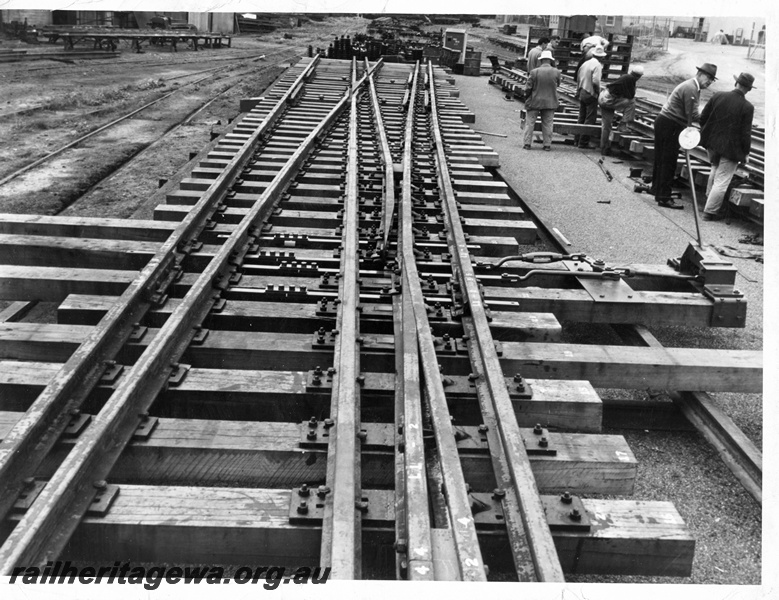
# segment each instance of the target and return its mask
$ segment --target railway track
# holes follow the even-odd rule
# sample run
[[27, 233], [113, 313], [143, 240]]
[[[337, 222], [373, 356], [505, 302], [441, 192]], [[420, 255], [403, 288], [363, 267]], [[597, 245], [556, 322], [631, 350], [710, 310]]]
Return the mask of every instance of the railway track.
[[[340, 579], [374, 578], [482, 580], [499, 575], [523, 581], [562, 581], [566, 572], [689, 576], [696, 544], [675, 508], [668, 502], [595, 499], [596, 495], [630, 496], [638, 464], [624, 438], [600, 433], [604, 407], [594, 387], [760, 392], [761, 355], [756, 352], [562, 344], [560, 319], [596, 323], [743, 326], [746, 303], [729, 280], [736, 270], [712, 256], [686, 255], [678, 267], [618, 268], [585, 256], [517, 251], [534, 243], [539, 233], [505, 185], [488, 171], [499, 159], [463, 122], [469, 114], [443, 72], [431, 66], [337, 61], [315, 57], [290, 68], [215, 145], [147, 221], [5, 215], [0, 218], [0, 300], [14, 302], [0, 314], [0, 511], [6, 519], [0, 561], [4, 573], [56, 559], [217, 564], [324, 565]], [[57, 303], [57, 323], [35, 322], [27, 317], [32, 301]]]
[[[26, 165], [1, 178], [0, 187], [25, 173], [49, 162], [68, 150], [78, 146], [88, 139], [105, 132], [151, 107], [165, 100], [174, 95], [187, 90], [188, 86], [196, 86], [201, 83], [214, 79], [214, 68], [173, 78], [168, 80], [184, 77], [192, 77], [197, 75], [208, 74], [183, 84], [159, 97], [103, 125]], [[242, 71], [231, 73], [227, 76], [238, 81], [227, 87], [221, 92], [200, 105], [197, 109], [185, 117], [176, 127], [188, 122], [193, 116], [205, 108], [217, 98], [242, 83], [244, 76], [251, 72], [256, 73], [257, 69], [253, 66], [248, 66]], [[171, 129], [160, 132], [159, 140], [170, 133]], [[268, 65], [265, 70], [271, 70], [274, 66]], [[217, 80], [226, 76], [217, 74]]]

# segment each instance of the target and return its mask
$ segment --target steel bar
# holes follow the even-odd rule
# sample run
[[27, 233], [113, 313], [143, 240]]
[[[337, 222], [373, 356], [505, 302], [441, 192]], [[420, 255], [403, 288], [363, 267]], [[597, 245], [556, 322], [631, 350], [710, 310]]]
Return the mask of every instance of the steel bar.
[[413, 250], [413, 235], [410, 230], [412, 198], [413, 143], [416, 112], [415, 104], [419, 86], [419, 63], [416, 64], [410, 93], [403, 160], [403, 175], [401, 205], [401, 221], [405, 230], [401, 239], [403, 246], [403, 287], [412, 299], [413, 309], [419, 340], [424, 386], [432, 420], [442, 479], [443, 491], [448, 511], [448, 519], [458, 563], [459, 577], [467, 581], [477, 581], [486, 580], [486, 574], [468, 498], [461, 465], [456, 453], [455, 439], [431, 332], [421, 291]]
[[339, 281], [339, 299], [334, 364], [335, 371], [330, 414], [335, 423], [330, 429], [327, 477], [328, 487], [332, 490], [327, 498], [323, 528], [321, 561], [332, 568], [332, 576], [337, 579], [361, 579], [361, 514], [359, 508], [361, 501], [361, 451], [359, 446], [360, 416], [360, 388], [357, 382], [360, 370], [359, 332], [359, 275], [358, 194], [357, 183], [359, 164], [358, 131], [358, 98], [356, 92], [356, 65], [353, 60], [351, 71], [351, 86], [348, 131], [343, 249]]
[[546, 523], [538, 492], [520, 436], [491, 334], [478, 283], [466, 247], [466, 242], [460, 221], [457, 217], [456, 201], [450, 178], [440, 131], [433, 66], [429, 64], [428, 68], [430, 91], [431, 113], [436, 144], [437, 167], [443, 196], [445, 213], [449, 227], [449, 238], [452, 255], [456, 261], [457, 275], [463, 296], [463, 321], [469, 331], [468, 347], [473, 363], [479, 362], [492, 406], [496, 416], [501, 438], [502, 452], [506, 454], [511, 481], [517, 495], [524, 532], [520, 533], [519, 522], [508, 531], [517, 535], [512, 543], [521, 544], [518, 538], [524, 537], [532, 554], [536, 577], [541, 581], [563, 581], [563, 575], [551, 535]]

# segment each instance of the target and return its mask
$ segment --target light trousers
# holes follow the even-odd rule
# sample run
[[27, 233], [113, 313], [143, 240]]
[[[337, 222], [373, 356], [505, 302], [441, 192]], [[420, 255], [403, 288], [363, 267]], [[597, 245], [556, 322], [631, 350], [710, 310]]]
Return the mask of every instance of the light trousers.
[[623, 123], [628, 124], [634, 121], [636, 106], [635, 99], [617, 98], [609, 94], [608, 90], [603, 90], [599, 97], [599, 106], [601, 109], [601, 115], [602, 127], [600, 145], [601, 151], [611, 146], [609, 141], [612, 124], [615, 115], [615, 111], [621, 111], [623, 114]]
[[555, 109], [526, 109], [526, 116], [524, 134], [524, 145], [531, 145], [532, 143], [536, 120], [540, 112], [543, 143], [544, 146], [551, 146], [553, 127], [553, 122]]
[[711, 167], [707, 185], [707, 200], [703, 211], [710, 214], [717, 214], [723, 203], [727, 190], [736, 171], [739, 163], [723, 156], [713, 151], [707, 150], [708, 156]]

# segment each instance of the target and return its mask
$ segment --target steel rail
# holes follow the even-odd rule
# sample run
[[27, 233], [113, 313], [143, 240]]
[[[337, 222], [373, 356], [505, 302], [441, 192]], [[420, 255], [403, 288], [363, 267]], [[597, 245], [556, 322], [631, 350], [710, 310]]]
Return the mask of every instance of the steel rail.
[[328, 449], [326, 483], [332, 491], [326, 501], [322, 533], [321, 563], [332, 567], [331, 576], [336, 579], [356, 580], [361, 578], [361, 514], [359, 508], [361, 493], [361, 451], [359, 442], [361, 397], [358, 379], [360, 371], [359, 312], [359, 219], [358, 182], [359, 160], [356, 79], [356, 63], [353, 58], [351, 69], [351, 88], [349, 112], [342, 260], [339, 272], [339, 300], [336, 322], [337, 335], [334, 352], [334, 372], [330, 416], [334, 423], [330, 430]]
[[[684, 415], [717, 452], [722, 460], [746, 490], [758, 503], [762, 505], [762, 452], [737, 426], [729, 416], [717, 406], [707, 393], [696, 391], [669, 391], [668, 394]], [[642, 325], [612, 325], [616, 332], [627, 342], [633, 345], [660, 348], [664, 346]]]
[[[400, 218], [403, 230], [401, 234], [402, 254], [403, 294], [410, 299], [413, 309], [421, 360], [425, 395], [432, 420], [444, 489], [442, 490], [447, 504], [449, 525], [457, 558], [457, 569], [459, 578], [467, 581], [486, 581], [486, 572], [476, 531], [447, 403], [432, 334], [414, 256], [412, 224], [412, 188], [413, 146], [415, 122], [415, 100], [419, 89], [419, 63], [416, 64], [412, 84], [406, 124], [404, 145], [402, 190], [400, 206]], [[412, 436], [419, 432], [412, 429], [411, 423], [406, 423], [404, 429], [405, 443], [416, 443]], [[411, 405], [403, 408], [416, 415], [417, 409]], [[421, 486], [418, 481], [407, 479], [407, 485]], [[419, 560], [426, 558], [420, 555]]]
[[[284, 94], [275, 107], [226, 167], [223, 175], [215, 180], [199, 201], [171, 234], [85, 340], [64, 364], [53, 381], [40, 393], [25, 415], [0, 443], [0, 518], [6, 516], [23, 487], [22, 480], [32, 476], [70, 421], [70, 411], [77, 410], [105, 371], [105, 362], [112, 359], [130, 335], [134, 323], [140, 322], [151, 306], [152, 294], [159, 284], [170, 278], [177, 259], [176, 252], [179, 245], [195, 237], [202, 228], [227, 190], [232, 180], [251, 156], [256, 142], [275, 122], [284, 108], [288, 94]], [[314, 60], [300, 73], [299, 80], [314, 70], [318, 61]]]
[[390, 149], [387, 135], [381, 117], [380, 105], [373, 78], [369, 82], [372, 106], [374, 113], [377, 117], [379, 144], [383, 159], [384, 177], [384, 188], [382, 198], [383, 211], [381, 225], [382, 238], [378, 252], [385, 259], [395, 211], [394, 163]]
[[[310, 134], [288, 161], [200, 275], [185, 297], [135, 364], [125, 375], [108, 401], [51, 479], [0, 549], [0, 572], [10, 573], [17, 564], [32, 565], [42, 563], [57, 555], [67, 542], [94, 497], [91, 482], [105, 478], [140, 422], [138, 415], [146, 411], [169, 377], [171, 364], [183, 353], [194, 334], [194, 327], [201, 322], [210, 309], [214, 298], [213, 285], [229, 271], [234, 252], [253, 238], [254, 225], [269, 213], [275, 200], [323, 133], [346, 107], [348, 99], [346, 95]], [[204, 208], [212, 205], [215, 197], [220, 196], [252, 153], [254, 144], [267, 128], [261, 125], [232, 160], [225, 173], [216, 180], [194, 208], [193, 212], [175, 232], [190, 233], [196, 221], [195, 216], [206, 213]], [[28, 440], [33, 428], [44, 437], [44, 421], [33, 418], [42, 411], [32, 411], [46, 393], [46, 389], [3, 443], [3, 466], [17, 468], [12, 473], [21, 484], [19, 475], [29, 476], [38, 465], [31, 466], [26, 456], [14, 452], [20, 438], [17, 432], [26, 434]], [[80, 349], [96, 337], [105, 344], [103, 328], [99, 326], [76, 352], [75, 372], [82, 368]], [[171, 261], [175, 247], [170, 238], [152, 261], [158, 264], [163, 257]], [[286, 93], [262, 124], [272, 124], [280, 114], [287, 97]], [[129, 303], [120, 301], [103, 320], [122, 312]], [[146, 273], [157, 269], [150, 264], [130, 287], [135, 290]], [[315, 58], [300, 75], [300, 79], [311, 74], [317, 62]], [[47, 401], [42, 407], [51, 412], [53, 403]], [[30, 444], [29, 448], [42, 458], [40, 450]], [[18, 467], [24, 461], [26, 469]], [[57, 387], [59, 379], [50, 386]]]
[[[409, 279], [408, 272], [415, 269], [411, 209], [411, 187], [405, 183], [410, 182], [413, 157], [411, 150], [414, 124], [414, 103], [410, 102], [404, 131], [403, 178], [403, 191], [399, 217], [397, 262], [403, 276], [401, 284], [402, 293], [393, 297], [396, 312], [400, 317], [398, 325], [396, 356], [397, 365], [396, 414], [397, 431], [402, 445], [398, 454], [401, 465], [400, 475], [396, 480], [396, 504], [401, 508], [396, 527], [398, 534], [398, 557], [401, 564], [405, 563], [405, 568], [398, 570], [408, 579], [414, 581], [434, 580], [436, 575], [434, 567], [423, 429], [419, 338], [414, 309], [424, 302], [417, 276]], [[380, 128], [381, 148], [385, 165], [384, 198], [385, 218], [390, 210], [394, 212], [395, 184], [393, 160], [383, 129], [383, 122], [379, 112], [377, 118]], [[415, 65], [412, 83], [412, 95], [416, 90], [419, 68]], [[387, 227], [391, 226], [392, 213], [386, 222]], [[378, 101], [373, 106], [378, 109]]]
[[463, 299], [463, 324], [468, 336], [468, 347], [472, 365], [479, 365], [479, 379], [485, 383], [477, 388], [480, 404], [489, 407], [495, 415], [500, 444], [490, 447], [504, 454], [508, 470], [503, 483], [512, 486], [519, 502], [521, 523], [515, 513], [507, 512], [506, 517], [511, 545], [527, 545], [532, 558], [536, 578], [540, 581], [564, 581], [562, 570], [517, 422], [492, 337], [478, 282], [470, 258], [461, 222], [458, 217], [455, 194], [447, 163], [437, 106], [436, 84], [432, 64], [428, 63], [429, 92], [437, 168], [448, 230], [447, 237]]

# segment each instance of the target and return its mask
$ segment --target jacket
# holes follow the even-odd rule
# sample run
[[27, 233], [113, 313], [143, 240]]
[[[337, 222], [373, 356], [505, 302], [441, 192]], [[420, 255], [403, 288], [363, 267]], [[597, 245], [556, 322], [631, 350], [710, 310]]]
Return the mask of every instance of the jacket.
[[577, 73], [577, 90], [586, 90], [590, 95], [598, 97], [600, 90], [600, 85], [602, 73], [602, 66], [600, 62], [597, 58], [593, 57], [582, 64]]
[[702, 126], [700, 145], [721, 155], [733, 161], [741, 162], [745, 160], [751, 149], [752, 130], [752, 124], [754, 113], [754, 106], [745, 98], [745, 94], [738, 88], [731, 91], [715, 93], [703, 109], [700, 120]]
[[528, 54], [527, 59], [527, 72], [529, 73], [533, 70], [539, 66], [539, 57], [543, 49], [542, 49], [540, 45], [531, 49]]
[[636, 86], [638, 79], [635, 75], [629, 73], [621, 76], [606, 86], [611, 95], [617, 98], [624, 98], [630, 100], [635, 97], [636, 90]]
[[526, 99], [525, 104], [525, 109], [535, 110], [556, 109], [559, 104], [557, 89], [561, 81], [561, 75], [558, 69], [548, 64], [544, 64], [539, 67], [531, 71], [526, 83], [525, 90]]
[[679, 124], [685, 127], [689, 126], [691, 122], [696, 122], [700, 120], [699, 106], [700, 92], [700, 87], [695, 78], [692, 78], [681, 83], [675, 88], [662, 108], [660, 114], [673, 120]]

